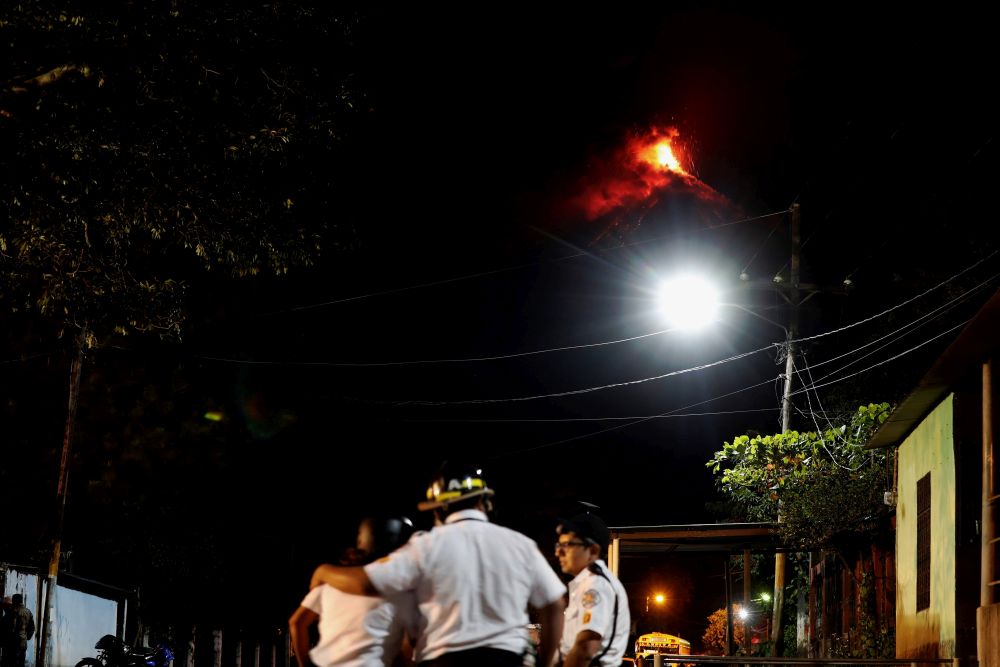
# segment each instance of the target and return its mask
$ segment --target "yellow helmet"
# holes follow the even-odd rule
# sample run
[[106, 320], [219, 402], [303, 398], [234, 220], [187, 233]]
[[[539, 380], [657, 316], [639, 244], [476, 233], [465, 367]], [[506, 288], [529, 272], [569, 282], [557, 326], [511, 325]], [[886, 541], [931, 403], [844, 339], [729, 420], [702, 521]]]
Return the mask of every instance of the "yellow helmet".
[[474, 467], [451, 467], [445, 464], [440, 472], [431, 482], [427, 489], [426, 500], [418, 504], [418, 509], [424, 511], [444, 507], [451, 503], [482, 495], [493, 496], [494, 492], [482, 477], [482, 470]]

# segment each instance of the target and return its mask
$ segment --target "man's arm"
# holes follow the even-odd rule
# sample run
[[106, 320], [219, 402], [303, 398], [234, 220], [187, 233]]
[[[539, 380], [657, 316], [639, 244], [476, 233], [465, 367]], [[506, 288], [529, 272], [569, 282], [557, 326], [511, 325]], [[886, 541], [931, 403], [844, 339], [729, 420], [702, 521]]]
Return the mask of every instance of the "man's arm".
[[312, 663], [309, 656], [309, 641], [308, 628], [319, 618], [317, 613], [300, 605], [289, 619], [288, 625], [292, 649], [301, 667], [311, 667]]
[[587, 667], [600, 650], [602, 643], [602, 636], [591, 630], [582, 630], [577, 636], [573, 646], [564, 660], [563, 667]]
[[363, 567], [346, 567], [323, 564], [316, 569], [311, 579], [310, 590], [325, 583], [345, 593], [357, 595], [374, 596], [379, 595], [365, 571]]
[[560, 597], [550, 604], [539, 609], [538, 616], [541, 626], [537, 665], [541, 667], [549, 667], [551, 663], [562, 636], [564, 605], [563, 599]]

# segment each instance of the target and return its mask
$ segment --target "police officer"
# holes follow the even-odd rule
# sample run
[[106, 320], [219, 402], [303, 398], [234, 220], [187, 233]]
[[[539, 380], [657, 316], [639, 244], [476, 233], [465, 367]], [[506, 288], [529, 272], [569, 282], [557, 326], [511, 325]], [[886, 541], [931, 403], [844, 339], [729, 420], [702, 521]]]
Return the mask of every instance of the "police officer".
[[609, 545], [610, 533], [604, 522], [597, 516], [588, 512], [561, 522], [557, 529], [556, 554], [563, 572], [573, 577], [569, 584], [569, 602], [566, 609], [559, 655], [563, 667], [619, 667], [626, 650], [630, 624], [629, 606], [625, 590], [621, 583], [608, 569], [602, 557]]
[[412, 591], [420, 611], [422, 628], [414, 653], [414, 661], [426, 667], [520, 667], [527, 644], [528, 607], [537, 608], [542, 629], [538, 665], [549, 665], [559, 641], [565, 588], [533, 541], [519, 533], [488, 522], [493, 490], [489, 488], [479, 469], [445, 466], [428, 488], [426, 501], [419, 504], [419, 510], [435, 512], [436, 526], [429, 532], [415, 534], [407, 544], [383, 560], [358, 569], [321, 565], [314, 574], [313, 585], [325, 583], [349, 593], [388, 596]]
[[[347, 594], [326, 585], [312, 588], [289, 620], [289, 632], [293, 649], [301, 667], [313, 665], [320, 667], [390, 667], [404, 642], [404, 635], [416, 635], [417, 612], [412, 595], [400, 595], [388, 600]], [[412, 523], [406, 517], [368, 517], [360, 523], [355, 549], [348, 550], [342, 562], [351, 564], [368, 563], [385, 556], [406, 542], [413, 533]], [[319, 642], [309, 650], [309, 627], [319, 621]]]

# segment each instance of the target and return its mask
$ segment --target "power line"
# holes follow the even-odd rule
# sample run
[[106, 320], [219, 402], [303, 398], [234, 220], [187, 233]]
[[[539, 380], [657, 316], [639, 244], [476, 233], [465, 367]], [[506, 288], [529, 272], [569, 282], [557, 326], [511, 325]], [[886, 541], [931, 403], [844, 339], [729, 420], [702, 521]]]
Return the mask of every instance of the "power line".
[[451, 423], [556, 423], [579, 422], [614, 421], [667, 419], [690, 417], [711, 416], [750, 413], [771, 412], [780, 408], [760, 408], [756, 409], [670, 414], [672, 413], [643, 416], [592, 417], [584, 418], [504, 418], [482, 419], [408, 419], [403, 421], [412, 422]]
[[[967, 299], [978, 287], [943, 306], [944, 310], [930, 319], [918, 324], [923, 317], [918, 319], [890, 334], [877, 340], [882, 340], [904, 329], [910, 328], [909, 330], [862, 356], [845, 364], [836, 370], [832, 371], [813, 383], [820, 382], [839, 373], [895, 343], [940, 317], [958, 305], [957, 301]], [[847, 353], [815, 365], [817, 367], [859, 351], [871, 344], [866, 344]]]
[[[652, 416], [637, 419], [629, 423], [615, 426], [557, 441], [503, 453], [492, 458], [500, 458], [507, 455], [523, 454], [528, 452], [557, 446], [563, 444], [584, 439], [649, 421], [657, 416]], [[708, 399], [674, 409], [658, 416], [663, 416], [672, 414], [718, 400], [769, 384], [775, 380], [769, 379], [752, 385]]]
[[582, 394], [614, 388], [639, 384], [707, 369], [744, 358], [772, 348], [774, 344], [735, 355], [716, 361], [645, 378], [568, 391], [518, 397], [490, 399], [472, 399], [453, 401], [400, 401], [399, 404], [435, 405], [481, 404], [515, 402], [521, 402], [549, 398], [556, 398]]
[[949, 278], [909, 299], [886, 310], [859, 321], [831, 331], [796, 339], [789, 342], [794, 343], [799, 343], [820, 338], [838, 333], [851, 328], [867, 323], [896, 310], [913, 302], [953, 281], [983, 263], [1000, 253], [1000, 248]]
[[747, 262], [741, 272], [741, 274], [746, 272], [763, 249], [774, 233], [779, 225], [773, 224], [770, 231], [756, 251]]
[[[981, 289], [998, 278], [1000, 274], [996, 274], [942, 305], [895, 330], [843, 354], [837, 356], [814, 365], [813, 368], [817, 368], [852, 354], [912, 327], [911, 331], [903, 334], [894, 340], [898, 340], [961, 304]], [[929, 318], [928, 322], [918, 325], [920, 321]], [[884, 345], [875, 351], [884, 349]]]
[[[281, 314], [297, 312], [347, 303], [377, 297], [465, 281], [542, 265], [555, 263], [587, 256], [593, 257], [598, 253], [615, 251], [639, 245], [660, 241], [678, 235], [675, 233], [646, 239], [640, 241], [597, 249], [593, 251], [582, 251], [560, 257], [542, 260], [449, 278], [412, 285], [378, 291], [311, 304], [302, 305], [260, 314], [258, 317], [267, 317]], [[710, 231], [787, 213], [787, 211], [778, 211], [762, 215], [710, 226], [702, 227], [695, 231]]]
[[649, 333], [621, 339], [537, 350], [518, 353], [481, 357], [414, 360], [387, 362], [319, 362], [245, 361], [220, 357], [206, 356], [200, 358], [216, 361], [243, 363], [250, 365], [311, 365], [339, 367], [376, 367], [454, 363], [482, 362], [517, 358], [573, 350], [599, 347], [624, 343], [672, 332], [677, 328], [669, 328]]
[[[713, 362], [650, 377], [574, 390], [529, 396], [491, 399], [470, 399], [454, 401], [431, 401], [421, 400], [397, 401], [397, 404], [438, 405], [481, 404], [530, 401], [546, 398], [555, 398], [576, 395], [625, 386], [634, 385], [706, 369], [753, 355], [780, 344], [775, 343], [770, 345]], [[941, 283], [904, 302], [868, 318], [835, 330], [792, 341], [798, 342], [820, 338], [871, 321], [918, 299], [948, 283], [996, 254], [995, 252]], [[557, 351], [613, 344], [664, 333], [662, 331], [631, 338], [590, 344], [493, 357], [461, 360], [427, 360], [411, 363], [425, 363], [485, 360], [545, 353], [551, 351]], [[203, 356], [204, 359], [230, 363], [251, 364], [315, 366], [333, 366], [344, 365], [339, 362], [291, 362], [240, 360], [218, 357]], [[854, 353], [905, 328], [970, 295], [990, 282], [992, 278], [972, 288], [950, 302], [894, 332], [854, 350], [816, 365], [818, 366]], [[843, 370], [846, 366], [823, 377], [820, 381]], [[397, 365], [403, 362], [390, 362], [386, 365]]]
[[867, 371], [895, 360], [912, 352], [964, 326], [969, 320], [967, 319], [962, 322], [935, 336], [897, 355], [852, 374], [823, 384], [817, 384], [792, 392], [792, 396], [797, 395], [805, 391], [813, 390], [841, 382], [861, 374]]
[[[411, 360], [383, 362], [284, 361], [280, 360], [256, 360], [238, 359], [214, 355], [198, 355], [199, 358], [211, 361], [249, 365], [323, 366], [336, 367], [378, 367], [481, 362], [517, 358], [571, 350], [592, 348], [623, 343], [671, 332], [675, 329], [666, 329], [621, 339], [536, 350], [526, 352], [476, 357]], [[1000, 250], [997, 250], [949, 278], [903, 302], [869, 317], [831, 331], [792, 340], [792, 344], [813, 340], [835, 334], [875, 320], [919, 299], [951, 282], [996, 255]], [[995, 275], [960, 295], [948, 303], [914, 321], [918, 321], [972, 294], [996, 279], [1000, 274]], [[669, 377], [670, 374], [609, 385], [576, 391], [582, 393]], [[853, 353], [855, 350], [816, 365], [817, 367]], [[861, 347], [866, 347], [896, 333], [894, 332]], [[542, 396], [553, 397], [573, 394], [569, 392]], [[531, 400], [534, 396], [521, 399], [495, 399], [495, 401], [508, 400]], [[742, 355], [754, 354], [768, 348], [762, 348]], [[729, 360], [723, 360], [703, 367], [709, 367]], [[785, 345], [776, 343], [772, 345]]]
[[[824, 450], [830, 458], [834, 465], [850, 472], [854, 472], [861, 468], [851, 468], [840, 463], [827, 446], [824, 435], [824, 431], [820, 427], [816, 420], [815, 413], [812, 409], [812, 401], [807, 390], [806, 397], [808, 402], [813, 423], [816, 429], [817, 437]], [[796, 375], [801, 379], [801, 375], [796, 367]], [[831, 430], [835, 431], [830, 423]], [[803, 361], [805, 360], [804, 355], [802, 355]], [[819, 399], [817, 392], [817, 402]], [[814, 388], [813, 392], [816, 393]]]
[[[780, 344], [775, 343], [766, 347], [739, 354], [714, 362], [651, 377], [575, 390], [530, 396], [498, 399], [469, 399], [457, 401], [412, 401], [406, 402], [424, 405], [442, 405], [514, 402], [569, 396], [642, 383], [701, 370], [733, 361], [758, 353]], [[871, 317], [832, 331], [790, 341], [794, 343], [817, 339], [874, 320], [918, 299], [948, 283], [1000, 251], [995, 252], [952, 277], [912, 298]], [[955, 305], [962, 299], [967, 298], [993, 279], [992, 278], [968, 290], [937, 310]], [[846, 356], [867, 347], [870, 342], [840, 357]], [[837, 373], [839, 369], [821, 379]], [[914, 323], [920, 321], [924, 317], [916, 319]]]

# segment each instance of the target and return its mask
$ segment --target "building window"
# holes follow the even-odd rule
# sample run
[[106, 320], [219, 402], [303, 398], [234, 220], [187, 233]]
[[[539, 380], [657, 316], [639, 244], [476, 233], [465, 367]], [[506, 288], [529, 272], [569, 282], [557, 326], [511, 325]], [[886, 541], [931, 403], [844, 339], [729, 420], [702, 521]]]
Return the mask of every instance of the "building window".
[[917, 481], [917, 567], [916, 606], [917, 612], [930, 607], [931, 557], [931, 495], [930, 472]]

